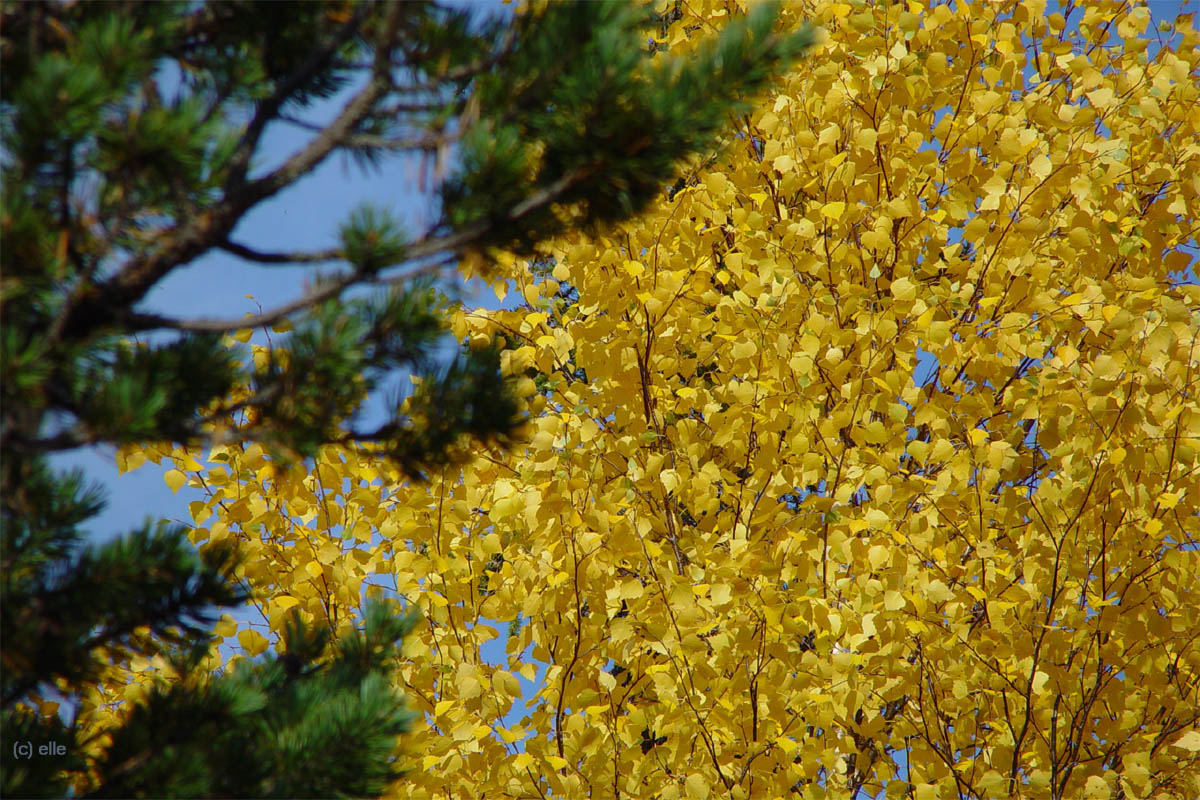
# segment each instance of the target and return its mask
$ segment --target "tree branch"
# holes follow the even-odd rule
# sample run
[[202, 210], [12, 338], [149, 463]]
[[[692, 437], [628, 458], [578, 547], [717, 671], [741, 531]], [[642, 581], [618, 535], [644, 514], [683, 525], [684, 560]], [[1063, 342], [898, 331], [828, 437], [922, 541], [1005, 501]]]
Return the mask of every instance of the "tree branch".
[[462, 132], [458, 133], [447, 133], [427, 134], [405, 139], [396, 139], [365, 134], [358, 134], [348, 137], [344, 144], [348, 147], [382, 149], [397, 151], [422, 149], [429, 150], [441, 148], [462, 138]]
[[[379, 110], [378, 116], [386, 118], [400, 114], [412, 114], [433, 112], [442, 110], [452, 103], [461, 106], [464, 101], [460, 100], [431, 101], [426, 102], [416, 101], [398, 101]], [[399, 91], [408, 91], [406, 87]]]
[[127, 320], [132, 330], [139, 331], [165, 329], [193, 332], [210, 332], [223, 333], [248, 328], [254, 328], [272, 324], [299, 311], [337, 296], [344, 290], [357, 283], [373, 283], [391, 285], [401, 284], [423, 275], [431, 274], [453, 263], [451, 258], [446, 258], [388, 278], [380, 278], [356, 270], [311, 290], [295, 300], [255, 316], [233, 319], [204, 318], [187, 320], [175, 319], [152, 314], [137, 313], [129, 316]]
[[237, 319], [206, 319], [180, 320], [153, 314], [135, 313], [128, 316], [126, 321], [133, 331], [140, 331], [158, 329], [170, 329], [194, 332], [225, 332], [268, 325], [306, 308], [337, 296], [349, 286], [370, 276], [356, 270], [351, 273], [314, 288], [295, 300], [258, 315]]
[[[271, 311], [241, 320], [179, 320], [131, 311], [130, 307], [175, 267], [216, 246], [232, 245], [226, 236], [250, 207], [279, 191], [315, 167], [337, 147], [343, 145], [356, 126], [391, 88], [390, 53], [402, 15], [403, 3], [391, 4], [375, 53], [374, 75], [370, 83], [348, 102], [335, 120], [317, 137], [272, 172], [243, 186], [233, 195], [187, 224], [164, 232], [161, 248], [131, 262], [105, 284], [86, 288], [83, 293], [68, 304], [50, 332], [48, 339], [85, 337], [97, 328], [118, 321], [135, 331], [163, 328], [190, 331], [227, 331], [270, 324], [300, 310], [333, 297], [352, 284], [371, 277], [358, 269]], [[528, 197], [500, 218], [480, 218], [445, 236], [427, 235], [408, 249], [409, 261], [447, 252], [458, 252], [476, 244], [500, 224], [516, 221], [547, 206], [594, 175], [602, 166], [598, 164], [572, 171]], [[268, 258], [277, 254], [259, 254]]]
[[389, 59], [405, 4], [396, 2], [390, 6], [376, 47], [374, 75], [369, 83], [345, 105], [336, 119], [318, 136], [274, 171], [238, 188], [213, 207], [183, 225], [177, 225], [161, 234], [159, 247], [131, 261], [109, 280], [98, 286], [82, 286], [66, 304], [46, 337], [52, 343], [64, 339], [85, 338], [98, 329], [119, 321], [124, 324], [146, 316], [133, 313], [130, 307], [173, 269], [223, 242], [245, 212], [263, 200], [272, 196], [317, 166], [348, 136], [371, 109], [392, 88]]
[[324, 126], [317, 123], [310, 122], [288, 114], [282, 113], [278, 115], [277, 120], [314, 132], [318, 133], [324, 130]]
[[375, 44], [375, 62], [371, 81], [345, 105], [339, 115], [316, 138], [272, 172], [247, 184], [233, 195], [235, 204], [246, 209], [277, 192], [314, 168], [334, 149], [343, 144], [357, 126], [369, 113], [372, 107], [383, 98], [392, 87], [390, 71], [390, 52], [395, 43], [396, 33], [404, 7], [403, 3], [396, 2], [390, 5], [381, 36]]
[[226, 185], [227, 194], [236, 189], [244, 182], [251, 160], [266, 127], [271, 122], [279, 118], [279, 111], [295, 91], [319, 70], [326, 65], [337, 51], [356, 34], [373, 4], [363, 2], [355, 12], [337, 31], [324, 48], [318, 49], [295, 70], [258, 109], [243, 133], [232, 161], [229, 180]]
[[10, 447], [16, 450], [31, 453], [38, 453], [55, 452], [76, 449], [80, 447], [103, 443], [108, 440], [89, 434], [83, 426], [77, 425], [50, 437], [27, 440], [9, 433], [5, 438], [5, 447]]
[[215, 246], [243, 259], [263, 264], [316, 263], [333, 261], [342, 259], [344, 255], [340, 249], [330, 249], [322, 251], [285, 253], [279, 252], [266, 252], [258, 251], [227, 239]]
[[[381, 280], [357, 269], [312, 290], [296, 300], [255, 316], [236, 320], [206, 319], [181, 320], [146, 314], [133, 314], [127, 320], [136, 331], [163, 328], [197, 332], [223, 332], [269, 325], [305, 308], [336, 296], [354, 283], [367, 281], [394, 284], [410, 280], [420, 275], [430, 273], [447, 265], [450, 261], [443, 259], [436, 263]], [[459, 231], [442, 237], [425, 237], [408, 249], [409, 261], [442, 253], [456, 253], [472, 245], [493, 229], [494, 224], [487, 220], [478, 220]], [[514, 207], [501, 221], [516, 221], [529, 213], [552, 203], [563, 194], [591, 176], [597, 169], [573, 171]], [[275, 254], [260, 254], [268, 257]]]

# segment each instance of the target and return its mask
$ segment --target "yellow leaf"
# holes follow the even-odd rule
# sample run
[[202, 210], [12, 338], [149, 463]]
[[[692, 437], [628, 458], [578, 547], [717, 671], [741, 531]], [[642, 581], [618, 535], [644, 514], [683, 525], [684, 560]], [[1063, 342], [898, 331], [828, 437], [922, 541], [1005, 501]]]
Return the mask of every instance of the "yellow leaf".
[[137, 449], [133, 446], [126, 446], [117, 451], [116, 460], [118, 467], [119, 473], [123, 474], [140, 466], [146, 462], [146, 455], [141, 449]]
[[1005, 193], [1005, 188], [997, 188], [988, 192], [979, 206], [979, 211], [993, 211], [999, 209], [1001, 201]]
[[212, 509], [203, 501], [197, 500], [189, 503], [189, 513], [194, 523], [198, 525], [201, 524], [212, 515]]
[[1085, 800], [1106, 800], [1111, 797], [1111, 790], [1106, 781], [1100, 776], [1094, 775], [1087, 778], [1084, 788], [1084, 796]]
[[178, 469], [173, 469], [168, 471], [164, 475], [164, 480], [173, 493], [177, 493], [187, 482], [187, 477], [185, 473]]
[[912, 281], [907, 278], [900, 278], [892, 282], [890, 291], [898, 302], [906, 302], [912, 300], [916, 295], [917, 291], [917, 287]]
[[274, 605], [286, 611], [287, 610], [299, 604], [299, 601], [295, 598], [289, 595], [284, 594], [279, 596], [274, 599]]
[[780, 736], [775, 739], [776, 744], [783, 750], [786, 755], [790, 756], [796, 752], [799, 749], [800, 743], [788, 736]]
[[498, 734], [503, 741], [508, 744], [511, 744], [524, 738], [524, 731], [519, 727], [515, 729], [501, 728], [498, 730]]
[[509, 672], [501, 670], [497, 670], [492, 677], [492, 683], [494, 690], [502, 694], [512, 697], [517, 697], [521, 696], [521, 690], [519, 682], [517, 678]]
[[972, 103], [976, 114], [980, 116], [985, 116], [1000, 107], [1004, 101], [1004, 96], [998, 92], [994, 91], [989, 91], [977, 94], [972, 99]]
[[720, 198], [724, 196], [728, 183], [725, 175], [720, 173], [710, 173], [705, 179], [705, 184], [710, 194], [714, 198]]
[[522, 753], [513, 760], [513, 767], [518, 770], [525, 770], [532, 764], [534, 760], [533, 756], [527, 753]]
[[341, 545], [339, 541], [329, 541], [322, 545], [318, 552], [318, 561], [322, 564], [333, 564], [342, 553]]
[[1172, 742], [1172, 746], [1177, 747], [1192, 752], [1196, 752], [1200, 751], [1200, 730], [1191, 730]]
[[1168, 510], [1174, 508], [1178, 503], [1183, 494], [1182, 492], [1163, 492], [1156, 498], [1156, 502]]
[[1049, 158], [1045, 154], [1040, 154], [1030, 163], [1030, 173], [1040, 180], [1044, 180], [1051, 173], [1053, 166]]
[[735, 344], [731, 349], [731, 354], [734, 359], [740, 359], [751, 358], [757, 353], [757, 349], [753, 342], [743, 340]]
[[875, 19], [873, 15], [869, 13], [860, 13], [852, 16], [849, 20], [850, 24], [854, 30], [863, 33], [873, 28], [875, 24]]
[[1087, 98], [1092, 105], [1102, 110], [1112, 104], [1114, 97], [1114, 93], [1112, 89], [1108, 87], [1102, 87], [1087, 93]]
[[844, 212], [846, 206], [845, 202], [839, 201], [824, 204], [820, 210], [823, 216], [833, 219], [840, 219]]
[[436, 703], [434, 713], [435, 717], [439, 717], [446, 713], [451, 708], [454, 706], [454, 701], [450, 700], [443, 700]]
[[251, 657], [257, 656], [266, 650], [268, 646], [268, 641], [264, 636], [256, 631], [249, 629], [239, 632], [237, 638], [243, 650]]
[[214, 627], [214, 632], [218, 637], [227, 638], [233, 636], [237, 631], [237, 623], [231, 615], [227, 613], [222, 615], [220, 619]]
[[475, 672], [473, 665], [460, 665], [459, 671], [456, 677], [456, 684], [459, 691], [459, 696], [465, 700], [469, 700], [479, 696], [482, 692], [482, 686]]
[[703, 776], [698, 773], [694, 773], [689, 775], [685, 782], [686, 791], [689, 798], [696, 798], [699, 800], [705, 800], [709, 797], [710, 791], [709, 783]]

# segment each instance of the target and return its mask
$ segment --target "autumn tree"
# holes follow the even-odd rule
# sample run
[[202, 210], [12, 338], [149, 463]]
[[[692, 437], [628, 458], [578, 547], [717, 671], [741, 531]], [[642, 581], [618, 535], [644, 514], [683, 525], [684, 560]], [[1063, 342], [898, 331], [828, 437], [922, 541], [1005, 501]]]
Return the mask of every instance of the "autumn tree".
[[[239, 471], [267, 453], [275, 464], [298, 464], [333, 442], [420, 480], [482, 447], [509, 444], [523, 423], [520, 399], [493, 343], [475, 342], [447, 367], [434, 361], [448, 302], [426, 278], [446, 275], [461, 258], [488, 274], [496, 252], [533, 253], [540, 242], [574, 229], [597, 231], [642, 209], [676, 176], [679, 161], [708, 150], [721, 128], [805, 49], [809, 32], [774, 33], [775, 9], [769, 6], [708, 42], [698, 58], [650, 58], [643, 31], [655, 18], [629, 3], [539, 4], [524, 13], [481, 20], [470, 10], [428, 2], [3, 3], [3, 317], [0, 493], [3, 513], [3, 794], [89, 792], [97, 796], [375, 796], [400, 775], [393, 751], [410, 718], [397, 695], [398, 642], [413, 621], [391, 603], [335, 608], [314, 627], [311, 615], [279, 618], [277, 653], [209, 676], [214, 607], [236, 605], [261, 589], [262, 553], [241, 551], [231, 536], [196, 553], [180, 526], [153, 524], [98, 548], [83, 545], [83, 527], [104, 502], [80, 473], [54, 474], [46, 455], [98, 444], [142, 447], [124, 467], [177, 446], [224, 448]], [[428, 230], [405, 232], [388, 211], [363, 206], [340, 225], [335, 248], [310, 252], [268, 252], [236, 233], [240, 220], [339, 153], [370, 167], [395, 154], [413, 154], [433, 177], [441, 215]], [[296, 300], [245, 319], [178, 319], [153, 312], [144, 298], [176, 270], [216, 249], [261, 266], [336, 264]], [[377, 427], [365, 427], [355, 410], [398, 369], [418, 371], [416, 391]], [[305, 145], [282, 158], [265, 150], [266, 133], [282, 125], [310, 134]], [[266, 638], [247, 630], [238, 639], [246, 656], [266, 651]], [[258, 326], [270, 326], [270, 348], [238, 349]], [[313, 115], [341, 92], [344, 103], [327, 124]], [[230, 473], [225, 508], [236, 506], [234, 484], [252, 473]], [[129, 671], [153, 676], [147, 683], [117, 683]], [[381, 290], [375, 297], [343, 295], [363, 286]], [[57, 712], [64, 695], [76, 714]]]
[[[501, 369], [539, 388], [524, 450], [481, 456], [417, 486], [341, 447], [324, 448], [311, 470], [276, 471], [257, 450], [220, 449], [228, 464], [192, 474], [195, 485], [221, 487], [194, 508], [194, 539], [209, 546], [236, 539], [258, 555], [252, 579], [272, 637], [292, 608], [314, 622], [359, 605], [360, 595], [399, 596], [425, 613], [398, 685], [425, 718], [410, 738], [411, 797], [844, 798], [1180, 798], [1200, 796], [1200, 403], [1200, 291], [1194, 270], [1200, 191], [1200, 37], [1189, 14], [1153, 26], [1146, 5], [1106, 1], [1055, 9], [1031, 3], [790, 3], [784, 19], [819, 21], [825, 41], [764, 106], [747, 115], [720, 155], [697, 165], [638, 219], [602, 233], [560, 235], [542, 259], [506, 258], [499, 285], [525, 301], [513, 311], [458, 310], [453, 329], [466, 342], [505, 340]], [[740, 18], [744, 3], [702, 0], [669, 5], [676, 19], [656, 39], [657, 58], [688, 56], [700, 38]], [[507, 633], [508, 664], [488, 663], [480, 646]], [[546, 668], [523, 712], [519, 677], [536, 678]]]

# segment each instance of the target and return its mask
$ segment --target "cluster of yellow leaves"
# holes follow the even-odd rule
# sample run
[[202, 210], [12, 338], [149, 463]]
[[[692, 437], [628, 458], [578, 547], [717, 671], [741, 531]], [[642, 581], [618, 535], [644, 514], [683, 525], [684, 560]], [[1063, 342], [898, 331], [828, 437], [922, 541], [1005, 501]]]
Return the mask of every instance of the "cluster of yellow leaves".
[[[136, 704], [145, 700], [152, 688], [178, 680], [178, 675], [168, 659], [160, 655], [150, 657], [131, 655], [123, 649], [102, 649], [96, 655], [109, 663], [94, 683], [89, 685], [78, 695], [74, 713], [78, 729], [76, 741], [79, 755], [88, 760], [100, 758], [112, 743], [112, 730], [123, 724]], [[81, 795], [98, 788], [98, 775], [88, 766], [75, 777], [74, 791]], [[133, 631], [132, 640], [135, 645], [143, 645], [147, 652], [154, 648], [153, 631], [143, 626]], [[123, 462], [130, 454], [135, 463], [141, 460], [140, 448], [123, 448], [117, 459]], [[58, 702], [42, 702], [39, 707], [42, 714], [58, 714]], [[64, 696], [71, 696], [72, 687], [64, 681], [55, 686]], [[206, 665], [214, 670], [220, 666], [220, 657], [214, 652]], [[152, 458], [157, 448], [151, 447]]]
[[[859, 797], [1159, 797], [1200, 797], [1200, 480], [1200, 288], [1167, 279], [1192, 263], [1200, 201], [1200, 100], [1196, 30], [1185, 16], [1164, 36], [1148, 31], [1148, 9], [1117, 2], [1091, 2], [1069, 22], [1033, 3], [791, 3], [786, 18], [823, 25], [826, 40], [740, 128], [723, 153], [637, 222], [601, 238], [570, 237], [556, 244], [552, 278], [516, 261], [500, 267], [528, 303], [513, 311], [459, 313], [457, 336], [508, 339], [505, 366], [515, 376], [534, 368], [550, 380], [527, 446], [509, 455], [488, 454], [421, 487], [399, 483], [377, 463], [329, 448], [309, 473], [278, 474], [259, 448], [222, 448], [225, 465], [202, 472], [179, 464], [210, 496], [193, 507], [198, 543], [235, 537], [251, 551], [245, 576], [261, 590], [262, 627], [277, 635], [290, 608], [339, 628], [381, 582], [424, 610], [427, 622], [407, 646], [403, 690], [429, 720], [406, 740], [403, 797]], [[723, 0], [694, 0], [665, 37], [676, 52], [738, 11]], [[518, 618], [505, 665], [488, 664], [480, 647]], [[518, 677], [537, 678], [535, 661], [548, 665], [523, 717]], [[244, 630], [237, 640], [253, 655], [268, 643]], [[571, 304], [553, 299], [565, 283], [579, 293]]]

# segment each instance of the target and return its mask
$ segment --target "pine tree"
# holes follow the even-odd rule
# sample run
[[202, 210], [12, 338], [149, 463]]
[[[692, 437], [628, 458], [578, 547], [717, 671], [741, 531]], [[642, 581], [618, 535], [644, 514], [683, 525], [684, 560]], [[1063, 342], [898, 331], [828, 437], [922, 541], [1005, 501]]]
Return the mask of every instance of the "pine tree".
[[[522, 400], [500, 373], [497, 347], [468, 347], [446, 368], [433, 359], [449, 302], [428, 277], [462, 262], [483, 273], [499, 254], [534, 255], [542, 241], [571, 228], [593, 230], [635, 215], [676, 178], [678, 164], [717, 145], [725, 122], [811, 45], [812, 33], [773, 34], [776, 8], [758, 7], [686, 60], [663, 55], [645, 32], [665, 15], [620, 2], [535, 5], [510, 18], [476, 21], [470, 11], [424, 2], [334, 2], [295, 3], [4, 3], [2, 50], [3, 231], [4, 242], [0, 492], [3, 496], [3, 791], [6, 796], [60, 795], [69, 788], [98, 796], [379, 796], [400, 774], [394, 752], [411, 719], [388, 681], [411, 617], [380, 603], [335, 642], [313, 632], [297, 617], [277, 651], [211, 677], [200, 668], [210, 648], [213, 610], [247, 601], [232, 548], [195, 553], [181, 527], [152, 523], [100, 547], [86, 545], [82, 526], [103, 507], [103, 493], [80, 473], [53, 474], [46, 456], [90, 445], [172, 442], [188, 446], [256, 442], [277, 459], [310, 458], [323, 443], [368, 449], [414, 479], [482, 444], [510, 445], [520, 434]], [[321, 252], [266, 252], [233, 237], [239, 220], [340, 152], [371, 167], [396, 154], [418, 153], [439, 177], [440, 219], [430, 229], [410, 234], [380, 208], [362, 207], [341, 224], [339, 247]], [[302, 298], [249, 319], [178, 319], [146, 311], [141, 301], [173, 271], [216, 249], [258, 264], [342, 264], [316, 278]], [[54, 711], [56, 694], [81, 704], [107, 671], [137, 657], [162, 663], [164, 679], [96, 743]], [[367, 431], [352, 423], [362, 399], [400, 368], [423, 377], [387, 423]], [[307, 144], [270, 170], [260, 169], [265, 131], [281, 124], [312, 132]], [[231, 346], [230, 334], [267, 325], [289, 333], [257, 360]], [[344, 90], [350, 97], [329, 124], [314, 124], [305, 113]], [[363, 285], [380, 291], [370, 299], [342, 297]], [[37, 748], [66, 744], [66, 752], [39, 758]]]

